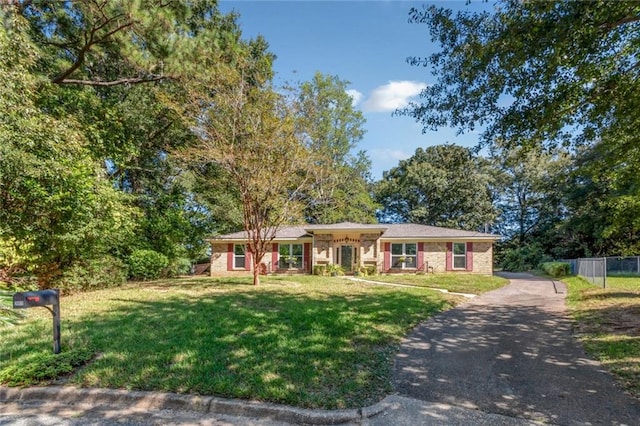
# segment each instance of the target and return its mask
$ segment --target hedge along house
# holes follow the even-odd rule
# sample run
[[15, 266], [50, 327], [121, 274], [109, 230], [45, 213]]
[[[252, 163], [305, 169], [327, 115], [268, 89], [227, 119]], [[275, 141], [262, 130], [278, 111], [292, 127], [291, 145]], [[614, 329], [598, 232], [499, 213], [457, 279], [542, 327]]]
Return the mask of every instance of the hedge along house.
[[[261, 273], [300, 273], [307, 274], [332, 264], [340, 265], [346, 273], [353, 273], [364, 268], [382, 273], [447, 272], [459, 273], [493, 274], [493, 243], [500, 237], [492, 234], [415, 224], [361, 224], [345, 222], [340, 224], [295, 226], [283, 227], [277, 233], [260, 265]], [[243, 231], [212, 238], [211, 275], [248, 274], [251, 270], [251, 254], [247, 249], [247, 234]]]

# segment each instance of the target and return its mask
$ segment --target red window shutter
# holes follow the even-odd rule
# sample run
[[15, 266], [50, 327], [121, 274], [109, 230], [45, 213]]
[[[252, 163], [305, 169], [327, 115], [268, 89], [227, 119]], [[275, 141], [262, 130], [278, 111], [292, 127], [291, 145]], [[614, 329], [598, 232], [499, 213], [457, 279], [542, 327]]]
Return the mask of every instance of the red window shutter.
[[303, 258], [304, 260], [304, 265], [306, 265], [307, 271], [311, 272], [312, 268], [311, 261], [310, 263], [311, 255], [311, 243], [305, 243], [304, 246]]
[[390, 252], [390, 243], [384, 243], [384, 244], [383, 267], [384, 271], [388, 271], [390, 268], [391, 259]]
[[228, 244], [227, 257], [227, 269], [228, 271], [232, 271], [233, 269], [234, 255], [234, 244], [230, 243]]
[[252, 254], [250, 250], [249, 249], [249, 245], [246, 245], [245, 248], [245, 270], [249, 271], [250, 269], [251, 271], [252, 255]]
[[469, 271], [473, 271], [473, 243], [471, 242], [467, 242], [466, 245], [466, 270]]
[[446, 271], [452, 271], [453, 269], [452, 261], [452, 257], [453, 243], [452, 242], [448, 242], [446, 247]]
[[272, 261], [271, 259], [272, 267], [272, 271], [276, 271], [278, 268], [278, 256], [279, 248], [278, 243], [273, 243], [272, 246]]
[[419, 269], [423, 270], [424, 268], [424, 244], [423, 242], [419, 242], [417, 246], [418, 251], [417, 252], [417, 263], [416, 267]]

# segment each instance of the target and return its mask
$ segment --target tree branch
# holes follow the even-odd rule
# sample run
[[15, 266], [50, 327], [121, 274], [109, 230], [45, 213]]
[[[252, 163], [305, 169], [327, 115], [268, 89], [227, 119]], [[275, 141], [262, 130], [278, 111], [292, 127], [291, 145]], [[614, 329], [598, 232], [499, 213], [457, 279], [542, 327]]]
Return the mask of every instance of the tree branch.
[[100, 81], [76, 79], [63, 79], [58, 81], [54, 80], [53, 82], [61, 85], [82, 85], [100, 87], [108, 87], [126, 84], [137, 84], [161, 81], [166, 79], [169, 80], [173, 78], [170, 76], [155, 76], [147, 78], [126, 78], [110, 81]]

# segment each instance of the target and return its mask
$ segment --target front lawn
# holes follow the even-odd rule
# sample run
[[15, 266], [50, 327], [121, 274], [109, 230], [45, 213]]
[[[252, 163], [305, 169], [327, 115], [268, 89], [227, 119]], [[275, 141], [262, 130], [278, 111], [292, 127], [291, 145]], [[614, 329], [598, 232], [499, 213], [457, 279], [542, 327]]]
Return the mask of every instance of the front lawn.
[[[265, 277], [261, 286], [250, 286], [250, 278], [180, 280], [146, 283], [64, 297], [61, 304], [63, 358], [51, 355], [51, 315], [43, 308], [26, 309], [27, 318], [19, 326], [0, 328], [0, 383], [29, 384], [35, 372], [43, 373], [42, 379], [68, 371], [67, 381], [80, 386], [165, 391], [255, 399], [306, 407], [338, 408], [363, 406], [377, 401], [390, 391], [391, 359], [401, 338], [419, 321], [451, 306], [453, 301], [440, 294], [421, 288], [384, 287], [352, 282], [339, 278], [302, 276], [298, 277]], [[86, 366], [73, 369], [87, 360]]]
[[579, 277], [569, 277], [562, 280], [568, 284], [568, 305], [576, 322], [576, 331], [586, 350], [617, 376], [626, 389], [637, 397], [640, 397], [640, 277], [607, 277], [607, 288], [603, 289], [593, 285]]
[[497, 276], [493, 276], [473, 274], [417, 274], [385, 274], [366, 277], [367, 280], [410, 285], [433, 288], [444, 289], [453, 292], [473, 294], [479, 294], [502, 287], [510, 282], [508, 280]]

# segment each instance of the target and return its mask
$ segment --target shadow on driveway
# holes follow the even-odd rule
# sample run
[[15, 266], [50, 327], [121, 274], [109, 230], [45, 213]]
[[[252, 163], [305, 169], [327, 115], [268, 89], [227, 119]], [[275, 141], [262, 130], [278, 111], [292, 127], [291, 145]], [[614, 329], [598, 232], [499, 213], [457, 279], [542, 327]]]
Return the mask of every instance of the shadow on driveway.
[[504, 274], [512, 281], [509, 285], [481, 296], [466, 304], [432, 318], [419, 326], [405, 339], [395, 360], [394, 387], [398, 394], [426, 401], [445, 403], [487, 412], [558, 424], [576, 425], [593, 424], [637, 424], [640, 418], [640, 402], [622, 391], [598, 362], [588, 359], [572, 332], [572, 324], [566, 312], [564, 301], [566, 290], [563, 284], [525, 274]]

